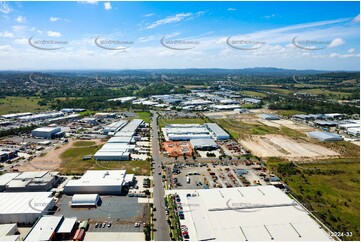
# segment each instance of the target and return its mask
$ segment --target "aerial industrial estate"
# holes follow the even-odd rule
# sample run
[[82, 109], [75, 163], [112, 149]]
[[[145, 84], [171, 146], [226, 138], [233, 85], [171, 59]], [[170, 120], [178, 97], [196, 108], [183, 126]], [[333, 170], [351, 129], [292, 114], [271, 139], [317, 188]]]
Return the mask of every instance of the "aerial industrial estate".
[[71, 2], [0, 2], [0, 178], [0, 241], [360, 241], [360, 39], [359, 2], [170, 2], [94, 1]]
[[[104, 103], [116, 102], [119, 106], [111, 110], [90, 110], [86, 106], [20, 113], [7, 113], [1, 115], [1, 167], [0, 184], [2, 240], [23, 240], [27, 241], [52, 240], [82, 240], [89, 241], [104, 240], [104, 235], [109, 241], [130, 240], [202, 240], [243, 241], [286, 240], [297, 241], [350, 239], [334, 233], [334, 225], [324, 210], [323, 192], [317, 187], [314, 198], [307, 194], [308, 186], [299, 185], [295, 187], [297, 179], [305, 179], [310, 187], [318, 185], [310, 178], [314, 176], [341, 176], [346, 179], [344, 171], [337, 169], [337, 162], [353, 164], [353, 159], [358, 159], [360, 121], [357, 113], [326, 112], [313, 114], [300, 111], [275, 110], [267, 107], [267, 100], [260, 96], [249, 97], [241, 92], [226, 87], [226, 82], [217, 82], [222, 92], [209, 88], [191, 87], [187, 93], [154, 95], [140, 98], [136, 96], [104, 99]], [[350, 214], [346, 212], [338, 218], [341, 223]], [[327, 169], [327, 162], [333, 166]], [[345, 199], [338, 195], [336, 199]], [[359, 236], [356, 231], [352, 236]]]

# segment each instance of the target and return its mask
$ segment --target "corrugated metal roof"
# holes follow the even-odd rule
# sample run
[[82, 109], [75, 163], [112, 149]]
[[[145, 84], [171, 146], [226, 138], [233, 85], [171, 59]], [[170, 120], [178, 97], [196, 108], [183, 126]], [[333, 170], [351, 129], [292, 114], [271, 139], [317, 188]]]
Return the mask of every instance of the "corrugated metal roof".
[[14, 178], [20, 175], [20, 173], [6, 173], [0, 176], [0, 186], [4, 186], [5, 185], [9, 182]]
[[27, 236], [24, 240], [25, 241], [49, 241], [55, 233], [60, 223], [63, 219], [63, 216], [43, 216], [38, 221], [33, 227]]
[[[191, 239], [199, 240], [213, 239], [223, 241], [266, 241], [270, 240], [281, 241], [303, 241], [318, 240], [328, 241], [332, 240], [327, 232], [322, 229], [317, 222], [313, 220], [303, 208], [279, 189], [273, 186], [256, 186], [254, 187], [245, 187], [221, 189], [177, 190], [182, 202], [185, 220], [181, 220], [182, 224], [186, 225]], [[166, 193], [175, 193], [175, 191], [167, 190]], [[195, 196], [187, 197], [186, 194], [195, 194]]]
[[316, 131], [312, 131], [314, 132], [308, 132], [307, 134], [311, 137], [316, 138], [320, 140], [343, 140], [343, 139], [340, 135], [332, 133], [326, 132]]
[[77, 218], [64, 218], [63, 222], [62, 223], [59, 228], [58, 227], [57, 233], [70, 233], [72, 230], [77, 220]]

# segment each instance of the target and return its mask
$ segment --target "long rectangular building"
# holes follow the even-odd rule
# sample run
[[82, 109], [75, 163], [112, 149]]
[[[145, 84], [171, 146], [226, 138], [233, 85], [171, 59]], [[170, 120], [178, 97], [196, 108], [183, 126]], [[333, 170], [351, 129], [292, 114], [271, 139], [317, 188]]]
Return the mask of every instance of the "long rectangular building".
[[212, 135], [214, 139], [219, 140], [225, 140], [230, 138], [229, 134], [222, 129], [218, 124], [214, 123], [206, 123], [205, 126], [209, 131]]
[[183, 208], [184, 220], [180, 220], [181, 225], [185, 225], [188, 229], [190, 240], [207, 241], [205, 240], [234, 241], [328, 241], [333, 240], [327, 232], [315, 221], [311, 218], [309, 214], [302, 206], [292, 199], [279, 189], [273, 186], [255, 186], [253, 187], [245, 187], [221, 189], [171, 190], [167, 190], [165, 194], [172, 194], [177, 193], [180, 197]]
[[64, 190], [64, 194], [98, 194], [102, 195], [103, 194], [107, 195], [116, 194], [121, 194], [122, 187], [124, 183], [126, 172], [125, 170], [89, 170], [79, 179], [75, 180], [71, 180], [65, 185]]
[[4, 192], [0, 194], [0, 224], [11, 223], [34, 223], [37, 219], [43, 215], [47, 214], [49, 210], [53, 208], [55, 203], [51, 192], [26, 192], [18, 193]]

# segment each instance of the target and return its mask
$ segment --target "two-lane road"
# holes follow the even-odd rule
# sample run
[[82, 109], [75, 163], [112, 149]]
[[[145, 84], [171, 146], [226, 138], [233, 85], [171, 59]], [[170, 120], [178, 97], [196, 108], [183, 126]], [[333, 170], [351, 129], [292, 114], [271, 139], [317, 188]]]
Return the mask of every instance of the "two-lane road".
[[154, 228], [156, 229], [155, 234], [155, 241], [168, 241], [170, 240], [168, 224], [167, 225], [165, 210], [162, 204], [164, 204], [164, 199], [165, 193], [162, 182], [162, 176], [158, 173], [162, 173], [160, 156], [159, 153], [160, 153], [158, 137], [157, 114], [153, 111], [152, 124], [152, 156], [155, 163], [154, 167], [153, 182], [154, 185], [153, 190], [154, 197], [153, 199], [154, 207], [156, 207], [156, 211], [154, 213], [154, 217], [157, 219], [154, 222]]

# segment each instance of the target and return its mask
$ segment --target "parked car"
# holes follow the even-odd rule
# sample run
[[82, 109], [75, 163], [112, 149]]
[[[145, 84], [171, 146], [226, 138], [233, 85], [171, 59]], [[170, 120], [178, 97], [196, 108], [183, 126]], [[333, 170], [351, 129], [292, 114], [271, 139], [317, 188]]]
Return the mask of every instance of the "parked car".
[[99, 224], [97, 222], [95, 225], [95, 228], [98, 228], [99, 226]]

